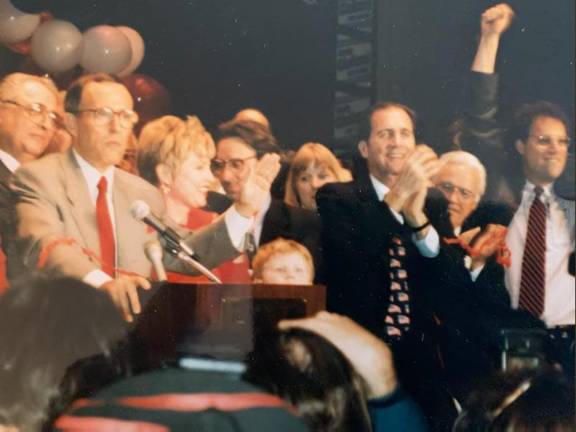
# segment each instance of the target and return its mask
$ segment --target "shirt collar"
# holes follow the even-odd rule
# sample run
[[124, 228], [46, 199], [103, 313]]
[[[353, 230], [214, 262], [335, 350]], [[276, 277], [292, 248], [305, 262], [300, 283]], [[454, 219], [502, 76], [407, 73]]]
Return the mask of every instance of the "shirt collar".
[[372, 175], [370, 175], [370, 179], [373, 186], [377, 195], [379, 201], [383, 201], [384, 197], [387, 195], [390, 190], [390, 188], [380, 181], [375, 177]]
[[109, 167], [102, 173], [94, 167], [87, 161], [73, 148], [73, 153], [77, 161], [86, 180], [91, 188], [96, 187], [102, 176], [106, 177], [108, 186], [108, 192], [109, 194], [112, 190], [114, 178], [114, 166]]
[[5, 151], [1, 150], [0, 151], [0, 159], [4, 164], [10, 172], [14, 173], [20, 166], [21, 165], [19, 161], [10, 154]]
[[[527, 200], [531, 202], [534, 195], [534, 190], [536, 186], [532, 183], [530, 181], [526, 181], [523, 191], [522, 201]], [[553, 183], [549, 183], [549, 184], [542, 186], [543, 191], [541, 197], [542, 201], [545, 202], [556, 197], [553, 190]]]

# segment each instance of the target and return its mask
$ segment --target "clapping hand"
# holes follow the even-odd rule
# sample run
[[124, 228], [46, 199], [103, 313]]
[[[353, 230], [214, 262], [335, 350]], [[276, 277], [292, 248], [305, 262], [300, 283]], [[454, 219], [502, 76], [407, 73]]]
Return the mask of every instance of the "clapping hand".
[[235, 204], [236, 210], [242, 215], [246, 217], [252, 217], [261, 209], [264, 202], [269, 194], [272, 183], [280, 171], [280, 156], [274, 153], [270, 153], [265, 155], [257, 161], [241, 190], [239, 199]]

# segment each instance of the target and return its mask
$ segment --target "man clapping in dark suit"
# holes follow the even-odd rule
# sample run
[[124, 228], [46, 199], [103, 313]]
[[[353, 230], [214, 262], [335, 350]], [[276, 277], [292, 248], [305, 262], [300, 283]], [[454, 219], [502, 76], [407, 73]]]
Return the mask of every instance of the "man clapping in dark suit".
[[317, 200], [322, 222], [322, 244], [327, 272], [327, 308], [331, 311], [349, 316], [386, 341], [394, 353], [401, 381], [428, 413], [436, 416], [436, 423], [444, 422], [444, 426], [436, 425], [441, 429], [450, 423], [450, 402], [436, 381], [440, 375], [431, 334], [434, 328], [429, 298], [436, 285], [426, 267], [433, 265], [439, 250], [439, 236], [425, 214], [424, 206], [430, 180], [437, 172], [437, 156], [428, 146], [416, 144], [415, 129], [416, 114], [409, 108], [395, 103], [378, 103], [367, 113], [358, 148], [366, 163], [367, 170], [360, 172], [352, 182], [326, 185], [318, 193]]

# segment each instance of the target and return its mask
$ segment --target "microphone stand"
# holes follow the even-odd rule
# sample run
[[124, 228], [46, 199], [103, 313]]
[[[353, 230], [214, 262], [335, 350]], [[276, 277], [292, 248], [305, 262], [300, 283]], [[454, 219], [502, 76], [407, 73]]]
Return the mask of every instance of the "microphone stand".
[[223, 282], [207, 268], [199, 262], [188, 255], [184, 251], [179, 251], [175, 256], [185, 262], [193, 268], [197, 270], [206, 277], [213, 282], [220, 284]]
[[198, 261], [190, 256], [188, 252], [183, 250], [180, 244], [170, 241], [166, 245], [167, 251], [172, 255], [178, 258], [186, 263], [192, 268], [196, 270], [206, 277], [211, 281], [220, 284], [223, 282], [206, 267]]

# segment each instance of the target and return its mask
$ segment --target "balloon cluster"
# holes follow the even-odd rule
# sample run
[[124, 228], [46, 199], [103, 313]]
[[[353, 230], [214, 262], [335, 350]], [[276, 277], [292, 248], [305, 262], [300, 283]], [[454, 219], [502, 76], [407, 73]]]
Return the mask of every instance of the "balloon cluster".
[[35, 63], [47, 72], [56, 74], [71, 70], [79, 65], [88, 72], [105, 72], [125, 77], [135, 71], [143, 60], [145, 50], [144, 41], [137, 31], [131, 28], [122, 26], [118, 27], [99, 25], [88, 29], [83, 33], [73, 24], [67, 21], [52, 18], [50, 13], [31, 14], [20, 11], [8, 0], [0, 0], [0, 42], [14, 51], [24, 54], [30, 54]]

